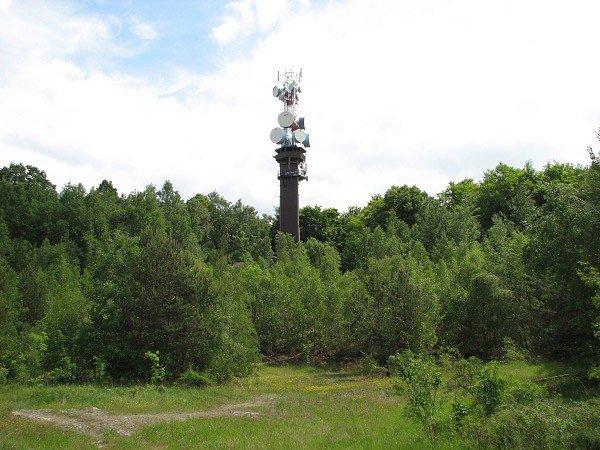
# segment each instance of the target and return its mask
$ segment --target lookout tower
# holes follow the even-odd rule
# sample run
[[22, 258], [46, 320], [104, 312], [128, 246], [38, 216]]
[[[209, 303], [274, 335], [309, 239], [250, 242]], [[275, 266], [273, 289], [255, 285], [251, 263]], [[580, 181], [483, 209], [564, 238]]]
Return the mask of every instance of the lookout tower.
[[299, 95], [301, 91], [300, 85], [302, 78], [302, 71], [286, 70], [281, 75], [278, 71], [278, 85], [273, 88], [273, 96], [282, 101], [284, 109], [278, 116], [278, 122], [280, 126], [273, 129], [270, 134], [270, 138], [273, 143], [280, 145], [274, 157], [279, 164], [278, 178], [280, 182], [280, 231], [292, 235], [296, 241], [300, 241], [299, 216], [299, 181], [307, 179], [306, 148], [310, 147], [309, 134], [305, 130], [305, 117], [298, 117], [296, 111], [299, 101]]

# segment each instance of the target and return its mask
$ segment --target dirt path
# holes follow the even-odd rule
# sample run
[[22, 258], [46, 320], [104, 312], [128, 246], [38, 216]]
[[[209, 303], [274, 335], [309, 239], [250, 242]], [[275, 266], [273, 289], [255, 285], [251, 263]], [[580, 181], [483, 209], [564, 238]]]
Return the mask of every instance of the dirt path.
[[114, 432], [121, 435], [130, 436], [139, 427], [166, 421], [184, 421], [191, 418], [208, 418], [224, 416], [233, 417], [254, 417], [268, 414], [277, 406], [279, 399], [276, 395], [256, 397], [249, 402], [223, 405], [209, 410], [178, 413], [137, 414], [111, 414], [94, 407], [82, 409], [56, 410], [43, 409], [33, 410], [13, 410], [13, 415], [38, 422], [49, 424], [68, 431], [74, 431], [97, 438], [102, 438], [105, 432]]

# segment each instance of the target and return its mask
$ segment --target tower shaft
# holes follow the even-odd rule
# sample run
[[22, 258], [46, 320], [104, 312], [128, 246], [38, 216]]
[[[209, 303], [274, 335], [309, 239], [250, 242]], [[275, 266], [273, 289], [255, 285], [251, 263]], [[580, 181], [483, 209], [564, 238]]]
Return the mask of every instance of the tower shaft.
[[305, 174], [300, 165], [305, 162], [305, 150], [297, 146], [284, 146], [276, 150], [277, 154], [274, 156], [280, 167], [278, 177], [280, 181], [280, 231], [284, 233], [291, 234], [296, 242], [300, 240], [299, 217], [299, 195], [298, 191], [299, 181], [306, 179]]

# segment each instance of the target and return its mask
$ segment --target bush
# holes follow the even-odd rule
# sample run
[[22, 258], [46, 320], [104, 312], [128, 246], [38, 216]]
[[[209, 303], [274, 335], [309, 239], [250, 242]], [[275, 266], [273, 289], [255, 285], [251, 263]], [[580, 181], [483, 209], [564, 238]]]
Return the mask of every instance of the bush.
[[150, 361], [151, 365], [151, 373], [150, 380], [152, 384], [163, 383], [166, 373], [166, 371], [164, 367], [160, 365], [159, 350], [154, 353], [149, 351], [143, 355]]
[[370, 376], [384, 376], [386, 373], [386, 369], [377, 364], [377, 362], [373, 356], [369, 354], [364, 354], [360, 361], [360, 365], [361, 371], [363, 375]]
[[7, 368], [1, 367], [0, 368], [0, 385], [6, 384], [8, 377], [9, 371]]
[[405, 410], [407, 416], [420, 424], [423, 428], [429, 441], [435, 446], [440, 422], [438, 414], [440, 405], [438, 395], [441, 384], [441, 375], [439, 369], [430, 359], [414, 354], [409, 349], [401, 353], [397, 353], [389, 358], [391, 371], [397, 378], [394, 386], [398, 394], [404, 394], [409, 398]]
[[475, 399], [477, 405], [482, 408], [484, 415], [489, 416], [497, 410], [502, 402], [507, 383], [499, 374], [497, 365], [494, 363], [489, 363], [482, 368], [475, 378], [475, 385], [473, 390]]
[[71, 382], [75, 381], [77, 368], [76, 364], [72, 362], [71, 358], [69, 356], [65, 356], [61, 358], [59, 366], [55, 368], [47, 374], [47, 381], [51, 383], [56, 383]]
[[524, 361], [529, 360], [530, 356], [527, 350], [520, 348], [510, 337], [504, 337], [503, 340], [502, 352], [505, 361]]
[[588, 378], [591, 380], [600, 381], [600, 365], [591, 366], [588, 372]]
[[186, 371], [181, 374], [179, 378], [179, 382], [183, 385], [191, 387], [203, 387], [209, 385], [214, 384], [214, 381], [208, 373], [198, 372], [190, 368]]
[[525, 404], [548, 397], [549, 393], [547, 387], [542, 385], [526, 381], [518, 382], [513, 381], [508, 384], [507, 388], [505, 401], [508, 403], [516, 403]]
[[587, 401], [566, 404], [558, 400], [543, 400], [527, 405], [511, 404], [485, 421], [473, 422], [467, 433], [483, 448], [531, 449], [535, 448], [554, 449], [564, 448], [595, 449], [600, 448], [600, 434], [597, 426], [600, 421], [600, 398]]
[[8, 366], [9, 372], [7, 377], [20, 383], [38, 382], [43, 380], [44, 374], [42, 364], [44, 358], [46, 354], [48, 339], [47, 334], [43, 332], [39, 333], [31, 332], [23, 337], [23, 347], [19, 353], [9, 362]]
[[452, 389], [465, 392], [471, 396], [474, 401], [472, 408], [481, 412], [485, 416], [490, 416], [497, 410], [503, 401], [506, 388], [507, 382], [498, 372], [498, 366], [494, 362], [486, 364], [475, 358], [471, 358], [467, 360], [459, 360], [454, 366], [454, 373], [449, 383], [449, 387]]
[[29, 373], [26, 356], [21, 352], [16, 358], [11, 360], [9, 364], [9, 377], [13, 380], [20, 383], [24, 383], [28, 382], [30, 378]]
[[97, 382], [105, 381], [107, 375], [106, 372], [106, 362], [101, 357], [93, 356], [92, 361], [92, 379]]
[[456, 428], [462, 428], [465, 418], [469, 415], [470, 410], [469, 405], [459, 399], [455, 399], [452, 404], [451, 415]]

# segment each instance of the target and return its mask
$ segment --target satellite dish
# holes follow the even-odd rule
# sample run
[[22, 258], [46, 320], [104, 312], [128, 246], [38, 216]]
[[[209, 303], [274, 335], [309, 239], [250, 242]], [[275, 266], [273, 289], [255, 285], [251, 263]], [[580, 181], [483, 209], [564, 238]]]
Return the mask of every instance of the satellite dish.
[[293, 132], [293, 140], [298, 143], [301, 143], [307, 147], [311, 146], [309, 144], [309, 138], [308, 133], [301, 129], [298, 129]]
[[299, 128], [303, 130], [305, 130], [305, 119], [304, 117], [300, 117], [297, 122]]
[[271, 141], [276, 144], [282, 144], [285, 142], [286, 138], [286, 134], [284, 130], [278, 127], [276, 127], [271, 131], [270, 136]]
[[278, 97], [280, 95], [281, 91], [279, 87], [275, 86], [274, 88], [273, 86], [273, 95], [274, 97]]
[[294, 122], [295, 118], [293, 114], [291, 112], [285, 111], [281, 113], [280, 113], [278, 117], [278, 122], [281, 127], [286, 128], [291, 127], [291, 126]]
[[294, 142], [301, 143], [305, 138], [305, 134], [303, 130], [299, 129], [296, 129], [292, 134], [292, 135]]

